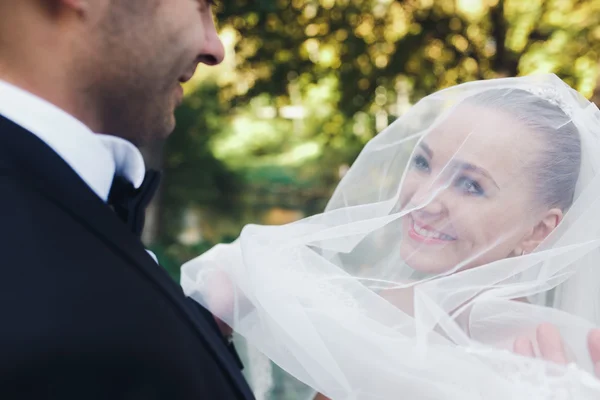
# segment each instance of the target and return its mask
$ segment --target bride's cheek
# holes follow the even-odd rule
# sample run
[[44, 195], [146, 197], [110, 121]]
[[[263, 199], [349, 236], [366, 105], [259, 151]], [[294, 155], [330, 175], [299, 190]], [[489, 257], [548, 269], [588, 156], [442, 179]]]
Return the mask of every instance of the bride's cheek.
[[414, 195], [418, 187], [418, 183], [412, 175], [412, 173], [408, 173], [404, 182], [400, 189], [399, 198], [399, 203], [402, 210], [405, 209], [410, 202]]

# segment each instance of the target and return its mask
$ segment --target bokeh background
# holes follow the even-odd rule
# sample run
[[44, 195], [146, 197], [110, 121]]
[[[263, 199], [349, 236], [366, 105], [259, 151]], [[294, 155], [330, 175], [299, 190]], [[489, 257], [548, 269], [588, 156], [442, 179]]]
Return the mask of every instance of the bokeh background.
[[[598, 104], [600, 100], [600, 0], [221, 0], [216, 8], [217, 23], [226, 51], [226, 61], [217, 67], [200, 66], [194, 78], [185, 86], [185, 102], [176, 114], [177, 129], [167, 141], [142, 150], [148, 165], [165, 171], [159, 194], [149, 209], [144, 241], [177, 281], [181, 264], [217, 244], [234, 240], [246, 223], [284, 224], [322, 211], [335, 187], [365, 143], [424, 96], [445, 87], [471, 80], [552, 72]], [[301, 385], [240, 344], [246, 363], [257, 367], [245, 369], [259, 400], [308, 398]], [[265, 373], [273, 377], [273, 382], [260, 382]]]

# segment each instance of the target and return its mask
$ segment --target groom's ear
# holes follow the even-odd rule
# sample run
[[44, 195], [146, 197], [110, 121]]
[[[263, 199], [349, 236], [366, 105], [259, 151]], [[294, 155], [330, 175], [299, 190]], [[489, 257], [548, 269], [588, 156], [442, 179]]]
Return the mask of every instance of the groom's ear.
[[563, 213], [560, 209], [554, 208], [547, 211], [543, 218], [534, 226], [532, 231], [529, 236], [524, 239], [522, 246], [525, 252], [526, 253], [530, 253], [538, 247], [543, 240], [547, 238], [550, 234], [558, 225], [562, 221]]

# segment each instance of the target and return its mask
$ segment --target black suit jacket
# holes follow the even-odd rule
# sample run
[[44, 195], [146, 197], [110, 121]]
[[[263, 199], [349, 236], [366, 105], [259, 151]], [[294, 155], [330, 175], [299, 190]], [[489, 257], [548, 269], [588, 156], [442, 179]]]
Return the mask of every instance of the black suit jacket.
[[210, 314], [184, 296], [180, 287], [148, 255], [139, 239], [132, 235], [111, 210], [54, 151], [28, 131], [0, 116], [0, 292], [0, 399], [224, 399], [251, 399], [252, 395], [241, 374], [240, 368], [220, 335]]

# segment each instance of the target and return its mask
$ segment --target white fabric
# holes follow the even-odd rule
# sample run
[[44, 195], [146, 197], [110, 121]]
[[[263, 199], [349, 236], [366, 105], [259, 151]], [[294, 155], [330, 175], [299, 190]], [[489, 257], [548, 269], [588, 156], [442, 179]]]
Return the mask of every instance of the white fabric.
[[100, 134], [95, 134], [83, 123], [54, 105], [30, 93], [4, 81], [0, 81], [0, 114], [31, 132], [53, 149], [87, 184], [102, 200], [107, 201], [108, 195], [115, 172], [129, 180], [138, 189], [145, 176], [145, 167], [141, 152], [131, 143], [118, 137]]
[[[181, 284], [186, 294], [205, 306], [288, 373], [332, 399], [498, 399], [600, 399], [600, 382], [592, 376], [593, 366], [586, 344], [586, 334], [600, 323], [600, 110], [552, 74], [467, 83], [437, 92], [425, 98], [367, 144], [334, 193], [324, 213], [284, 226], [246, 226], [237, 242], [216, 247], [181, 267]], [[528, 339], [539, 356], [536, 328], [543, 323], [552, 323], [559, 329], [571, 360], [568, 366], [515, 354], [512, 347], [518, 338]]]

